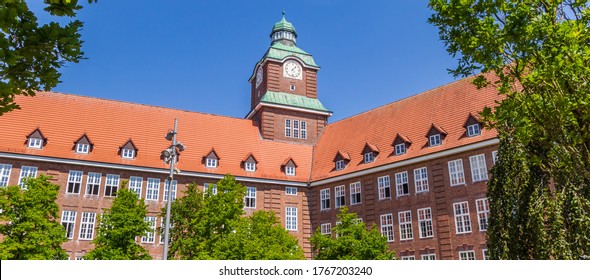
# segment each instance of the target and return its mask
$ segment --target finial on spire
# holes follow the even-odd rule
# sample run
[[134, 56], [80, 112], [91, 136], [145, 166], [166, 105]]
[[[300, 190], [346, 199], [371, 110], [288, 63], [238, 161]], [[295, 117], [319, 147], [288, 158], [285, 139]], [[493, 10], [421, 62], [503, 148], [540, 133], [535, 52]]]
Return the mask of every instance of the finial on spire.
[[284, 19], [285, 16], [285, 11], [283, 8], [282, 15]]

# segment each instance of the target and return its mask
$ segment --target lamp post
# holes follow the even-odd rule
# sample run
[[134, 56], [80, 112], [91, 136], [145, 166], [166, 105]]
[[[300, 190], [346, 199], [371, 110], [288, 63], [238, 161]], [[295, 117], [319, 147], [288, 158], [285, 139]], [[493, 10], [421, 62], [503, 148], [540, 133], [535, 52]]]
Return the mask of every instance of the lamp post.
[[174, 130], [169, 130], [165, 137], [168, 141], [172, 141], [172, 145], [167, 149], [163, 151], [161, 155], [165, 162], [170, 164], [170, 171], [168, 179], [167, 201], [166, 208], [166, 215], [164, 229], [165, 227], [164, 236], [164, 245], [163, 260], [167, 260], [168, 256], [169, 245], [170, 235], [169, 237], [170, 222], [170, 218], [172, 195], [173, 180], [175, 169], [175, 164], [178, 159], [179, 152], [181, 152], [185, 149], [184, 145], [176, 140], [177, 130], [177, 126], [178, 122], [175, 117], [174, 126]]

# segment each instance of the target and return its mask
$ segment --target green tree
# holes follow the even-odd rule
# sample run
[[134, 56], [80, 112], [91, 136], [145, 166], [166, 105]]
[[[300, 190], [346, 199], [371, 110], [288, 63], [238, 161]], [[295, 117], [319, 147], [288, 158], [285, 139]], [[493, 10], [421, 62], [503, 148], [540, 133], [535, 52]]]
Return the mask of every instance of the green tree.
[[337, 216], [340, 223], [333, 228], [334, 236], [322, 234], [319, 227], [310, 240], [312, 246], [312, 250], [316, 253], [315, 260], [390, 260], [394, 258], [394, 252], [387, 247], [387, 238], [381, 235], [374, 225], [369, 231], [363, 221], [359, 221], [356, 213], [348, 213], [347, 207], [342, 207], [339, 214]]
[[[19, 107], [14, 101], [16, 95], [34, 96], [36, 91], [43, 89], [49, 90], [58, 84], [60, 76], [59, 70], [67, 61], [76, 63], [84, 56], [81, 50], [82, 42], [79, 32], [84, 24], [76, 19], [63, 26], [55, 22], [39, 25], [36, 17], [29, 8], [25, 0], [5, 0], [0, 2], [0, 29], [3, 36], [0, 39], [0, 116]], [[76, 0], [45, 0], [46, 6], [45, 10], [54, 16], [63, 17], [76, 17], [76, 12], [82, 8]], [[89, 4], [97, 0], [88, 0]]]
[[146, 249], [140, 245], [136, 243], [137, 237], [142, 235], [151, 230], [149, 223], [144, 220], [147, 214], [147, 208], [143, 199], [139, 199], [136, 193], [126, 188], [126, 182], [123, 182], [121, 188], [117, 191], [116, 196], [111, 205], [110, 209], [106, 209], [103, 215], [99, 216], [99, 226], [97, 232], [97, 236], [94, 242], [95, 248], [88, 252], [83, 258], [93, 260], [149, 260], [151, 257]]
[[60, 187], [49, 182], [50, 177], [42, 175], [38, 178], [25, 179], [27, 188], [23, 190], [20, 186], [12, 186], [0, 188], [0, 224], [0, 234], [4, 236], [0, 244], [0, 259], [27, 260], [38, 260], [67, 259], [68, 255], [61, 246], [63, 242], [67, 241], [65, 229], [58, 221], [59, 206], [55, 203]]
[[497, 130], [500, 142], [499, 159], [492, 171], [492, 178], [488, 184], [488, 195], [490, 203], [490, 218], [487, 238], [490, 257], [496, 259], [581, 259], [590, 254], [590, 17], [589, 2], [569, 0], [537, 1], [431, 0], [429, 5], [435, 11], [429, 21], [438, 27], [441, 40], [446, 44], [448, 52], [458, 57], [458, 66], [450, 72], [458, 76], [476, 75], [474, 82], [480, 88], [488, 86], [497, 88], [502, 99], [494, 109], [488, 107], [482, 112], [487, 126]]

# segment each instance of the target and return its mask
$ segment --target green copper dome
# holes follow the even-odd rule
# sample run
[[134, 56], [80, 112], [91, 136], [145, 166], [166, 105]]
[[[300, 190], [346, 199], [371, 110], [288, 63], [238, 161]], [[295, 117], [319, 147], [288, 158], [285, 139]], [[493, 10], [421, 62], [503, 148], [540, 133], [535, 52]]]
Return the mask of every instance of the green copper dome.
[[271, 30], [271, 35], [276, 32], [279, 31], [288, 31], [294, 33], [296, 36], [296, 32], [294, 27], [292, 23], [288, 22], [285, 18], [285, 14], [283, 11], [283, 16], [281, 20], [274, 25], [272, 31]]
[[281, 20], [274, 25], [270, 35], [271, 41], [271, 45], [278, 41], [283, 41], [285, 40], [291, 42], [287, 44], [294, 45], [297, 37], [297, 34], [293, 25], [285, 19], [285, 14], [283, 11], [283, 16]]

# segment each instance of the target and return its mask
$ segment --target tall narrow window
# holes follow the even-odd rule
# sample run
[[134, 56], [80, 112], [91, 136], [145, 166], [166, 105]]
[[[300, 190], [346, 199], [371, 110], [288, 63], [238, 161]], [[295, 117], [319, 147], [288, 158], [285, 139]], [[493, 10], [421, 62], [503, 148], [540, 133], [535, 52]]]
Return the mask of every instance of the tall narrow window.
[[156, 219], [156, 217], [145, 217], [144, 220], [145, 221], [149, 223], [149, 227], [150, 229], [143, 235], [141, 239], [141, 243], [152, 243], [152, 245], [155, 241]]
[[106, 178], [105, 191], [105, 196], [109, 197], [110, 196], [115, 196], [119, 186], [119, 179], [120, 179], [119, 175], [111, 174], [107, 174]]
[[361, 194], [361, 184], [360, 182], [350, 183], [350, 204], [353, 205], [359, 204], [362, 203]]
[[321, 229], [321, 234], [324, 235], [331, 235], [331, 223], [323, 223], [325, 224], [321, 224], [320, 231]]
[[[163, 197], [163, 201], [167, 201], [168, 199], [169, 186], [170, 182], [169, 180], [165, 180], [164, 183], [165, 190], [164, 191]], [[171, 192], [172, 200], [173, 202], [176, 198], [177, 188], [177, 180], [173, 180], [172, 183], [172, 188]]]
[[153, 201], [157, 201], [159, 197], [159, 192], [160, 180], [156, 178], [148, 178], [147, 184], [146, 199], [146, 200]]
[[8, 164], [0, 164], [0, 187], [4, 187], [8, 185], [11, 171], [12, 167], [12, 165]]
[[323, 210], [330, 209], [330, 189], [322, 189], [320, 192], [320, 209]]
[[21, 189], [25, 189], [26, 187], [25, 179], [28, 178], [35, 178], [37, 173], [37, 167], [29, 166], [22, 166], [21, 169], [19, 180], [19, 184], [21, 187]]
[[490, 210], [489, 209], [489, 203], [487, 198], [482, 198], [484, 199], [480, 199], [476, 200], [477, 216], [478, 214], [479, 230], [482, 231], [487, 231], [488, 225], [488, 219]]
[[471, 225], [470, 221], [469, 212], [468, 202], [466, 201], [464, 202], [454, 203], [453, 205], [454, 211], [456, 231], [457, 234], [463, 233], [467, 233], [471, 232]]
[[432, 237], [434, 236], [433, 231], [433, 226], [432, 219], [431, 208], [422, 208], [417, 210], [418, 216], [419, 228], [420, 234], [420, 238], [425, 238]]
[[285, 137], [289, 138], [290, 137], [292, 136], [292, 130], [291, 119], [286, 119], [285, 122]]
[[301, 139], [306, 139], [307, 137], [306, 121], [301, 121], [300, 124], [300, 133]]
[[82, 240], [91, 240], [93, 239], [94, 229], [96, 217], [96, 213], [90, 212], [82, 212], [81, 224], [80, 226], [79, 239]]
[[286, 207], [286, 230], [293, 231], [297, 231], [297, 207]]
[[390, 181], [389, 176], [378, 177], [378, 183], [379, 197], [380, 201], [382, 199], [386, 199], [391, 197], [390, 185]]
[[497, 164], [496, 163], [498, 160], [498, 151], [493, 151], [492, 154], [493, 164]]
[[79, 194], [81, 185], [83, 172], [82, 171], [78, 171], [70, 170], [68, 178], [68, 183], [66, 191], [66, 193], [71, 194]]
[[465, 184], [464, 170], [463, 169], [462, 161], [463, 160], [459, 159], [458, 160], [450, 161], [448, 163], [450, 182], [451, 186], [453, 186]]
[[66, 231], [66, 237], [69, 239], [73, 239], [75, 226], [76, 216], [76, 211], [73, 211], [66, 210], [62, 211], [61, 223], [64, 227]]
[[299, 138], [299, 121], [297, 120], [293, 120], [293, 138]]
[[399, 212], [398, 214], [400, 233], [400, 240], [409, 240], [413, 239], [412, 222], [411, 211], [405, 211], [403, 212]]
[[343, 186], [339, 186], [335, 187], [335, 208], [339, 208], [346, 205], [345, 200], [345, 186], [341, 185]]
[[470, 163], [472, 176], [472, 180], [473, 182], [484, 181], [488, 179], [488, 173], [485, 160], [485, 154], [481, 154], [479, 155], [472, 156], [468, 159], [470, 159]]
[[409, 194], [409, 190], [408, 175], [407, 171], [403, 171], [405, 172], [396, 173], [395, 175], [396, 179], [396, 183], [397, 197], [407, 195]]
[[86, 192], [85, 194], [88, 195], [98, 196], [99, 194], [100, 185], [101, 181], [101, 173], [89, 172], [87, 177]]
[[394, 240], [394, 236], [393, 217], [391, 213], [389, 214], [385, 214], [380, 216], [381, 232], [382, 236], [383, 236], [387, 237], [387, 241], [389, 242], [393, 242]]
[[416, 193], [426, 192], [429, 191], [427, 168], [425, 167], [421, 167], [423, 168], [414, 169], [414, 177]]
[[141, 199], [142, 188], [143, 178], [141, 177], [131, 176], [129, 182], [129, 189], [136, 193], [139, 199], [140, 197]]
[[462, 260], [476, 260], [475, 255], [475, 251], [471, 250], [467, 251], [459, 251], [459, 259]]
[[247, 187], [246, 189], [246, 193], [244, 199], [244, 207], [247, 208], [256, 208], [256, 188], [254, 187]]

